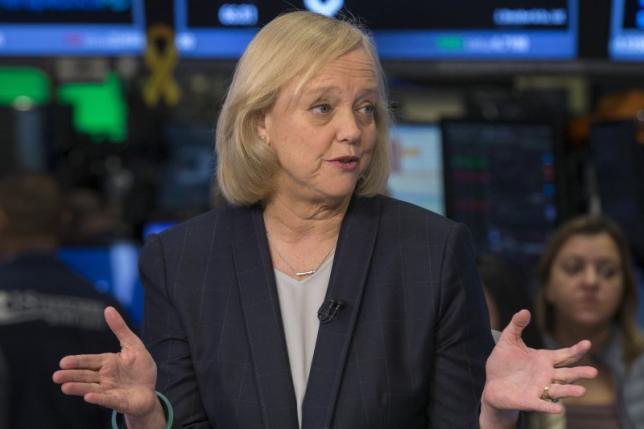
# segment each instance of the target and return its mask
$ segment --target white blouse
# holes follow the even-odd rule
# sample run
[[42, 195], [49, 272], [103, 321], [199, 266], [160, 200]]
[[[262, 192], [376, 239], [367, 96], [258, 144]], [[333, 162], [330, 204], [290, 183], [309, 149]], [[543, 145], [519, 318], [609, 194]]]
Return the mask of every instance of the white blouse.
[[316, 342], [319, 325], [317, 314], [320, 307], [324, 301], [330, 277], [333, 259], [331, 254], [322, 264], [314, 274], [302, 280], [294, 279], [275, 269], [277, 289], [293, 384], [296, 398], [299, 428], [302, 424], [302, 406]]

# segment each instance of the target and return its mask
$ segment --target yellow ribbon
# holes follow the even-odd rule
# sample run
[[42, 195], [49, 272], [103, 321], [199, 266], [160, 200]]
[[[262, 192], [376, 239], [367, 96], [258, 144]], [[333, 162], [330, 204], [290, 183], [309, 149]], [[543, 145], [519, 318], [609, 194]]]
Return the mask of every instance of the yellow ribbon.
[[[144, 100], [148, 106], [153, 107], [158, 103], [160, 98], [164, 98], [167, 105], [176, 105], [181, 96], [181, 91], [176, 81], [173, 76], [173, 71], [177, 64], [178, 60], [178, 56], [174, 41], [174, 32], [169, 26], [158, 24], [151, 27], [148, 31], [145, 58], [146, 63], [151, 72], [151, 76], [148, 79], [143, 88], [143, 96]], [[160, 47], [158, 42], [162, 42], [162, 47]]]

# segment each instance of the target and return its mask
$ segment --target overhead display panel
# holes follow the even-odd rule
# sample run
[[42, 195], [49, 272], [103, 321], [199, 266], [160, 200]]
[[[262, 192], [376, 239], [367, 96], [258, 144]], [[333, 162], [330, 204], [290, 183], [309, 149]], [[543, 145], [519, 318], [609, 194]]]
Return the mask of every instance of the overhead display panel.
[[0, 55], [4, 56], [103, 55], [117, 55], [140, 54], [145, 49], [144, 0], [0, 0]]
[[577, 58], [578, 0], [461, 0], [426, 2], [414, 0], [399, 0], [394, 3], [370, 0], [303, 0], [299, 1], [265, 0], [230, 1], [226, 0], [175, 0], [177, 43], [182, 56], [233, 59], [239, 57], [258, 29], [275, 17], [290, 10], [308, 10], [331, 16], [353, 16], [372, 30], [381, 58], [387, 59], [411, 60], [416, 59], [461, 60], [563, 60]]
[[644, 61], [644, 0], [613, 0], [612, 5], [609, 50], [611, 58], [615, 60], [634, 61]]

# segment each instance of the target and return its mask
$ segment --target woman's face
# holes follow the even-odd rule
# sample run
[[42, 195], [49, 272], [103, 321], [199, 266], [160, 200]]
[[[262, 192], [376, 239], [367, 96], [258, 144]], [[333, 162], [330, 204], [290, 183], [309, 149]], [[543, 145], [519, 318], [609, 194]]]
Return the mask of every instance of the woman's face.
[[587, 329], [600, 328], [610, 325], [618, 309], [623, 293], [623, 274], [618, 248], [608, 233], [600, 233], [592, 235], [576, 235], [571, 237], [561, 248], [552, 265], [549, 282], [546, 286], [545, 295], [546, 299], [555, 309], [555, 319], [558, 326], [578, 327]]
[[296, 92], [299, 81], [295, 79], [287, 84], [280, 92], [272, 109], [265, 114], [258, 127], [258, 133], [276, 152], [280, 165], [275, 185], [277, 195], [312, 201], [344, 200], [352, 194], [361, 175], [369, 165], [376, 141], [375, 107], [378, 101], [378, 83], [373, 64], [363, 50], [355, 50], [338, 58], [327, 64], [310, 80]]

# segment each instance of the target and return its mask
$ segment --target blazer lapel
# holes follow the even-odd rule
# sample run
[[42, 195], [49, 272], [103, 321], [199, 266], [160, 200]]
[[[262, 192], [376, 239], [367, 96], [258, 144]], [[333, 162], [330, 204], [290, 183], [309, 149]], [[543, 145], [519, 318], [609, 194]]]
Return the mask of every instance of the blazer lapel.
[[275, 282], [275, 278], [267, 242], [261, 207], [256, 206], [251, 208], [242, 208], [234, 211], [234, 223], [233, 256], [240, 291], [243, 315], [250, 348], [252, 364], [257, 385], [265, 429], [296, 429], [298, 425], [296, 404], [279, 304]]
[[325, 299], [341, 300], [343, 304], [336, 317], [329, 322], [320, 324], [313, 360], [302, 410], [303, 417], [302, 425], [303, 429], [319, 429], [331, 427], [336, 402], [341, 384], [343, 373], [355, 326], [375, 244], [380, 216], [380, 203], [378, 198], [353, 198], [342, 225], [338, 241], [330, 281]]

